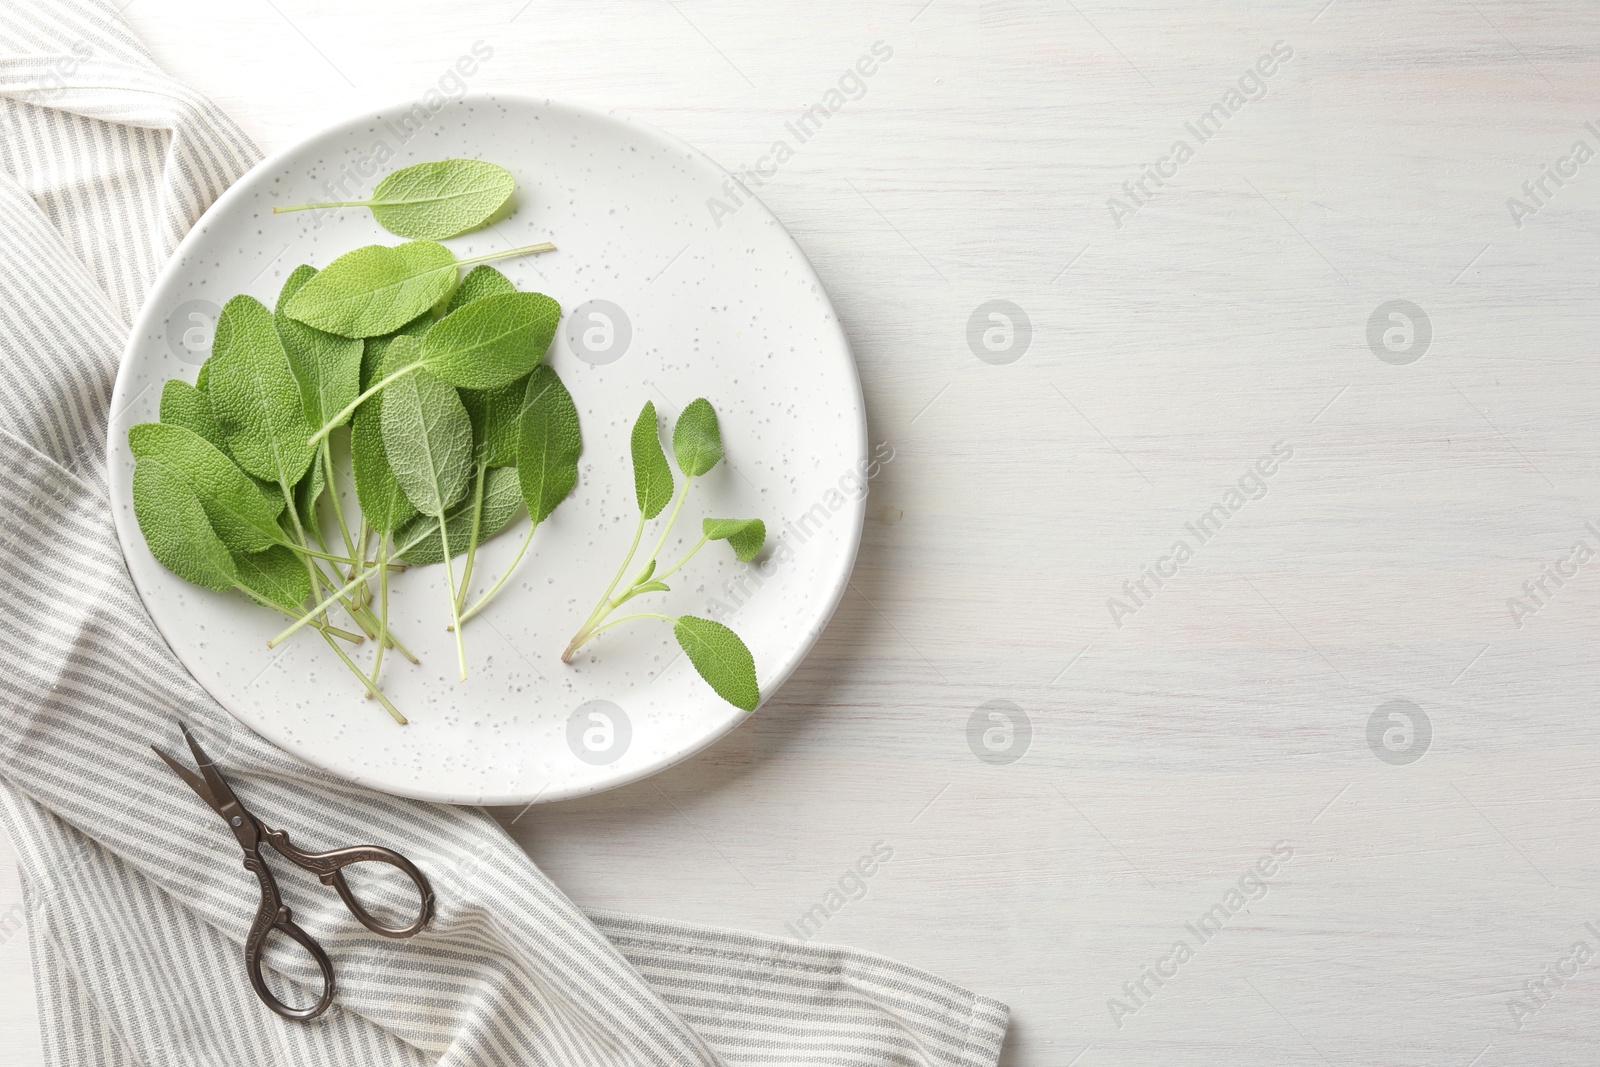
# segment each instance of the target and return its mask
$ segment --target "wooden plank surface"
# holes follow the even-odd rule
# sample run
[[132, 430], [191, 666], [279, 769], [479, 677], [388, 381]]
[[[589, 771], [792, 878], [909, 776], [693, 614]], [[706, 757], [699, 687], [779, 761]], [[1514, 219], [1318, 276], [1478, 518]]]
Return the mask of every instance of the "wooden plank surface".
[[[810, 2], [293, 0], [132, 0], [125, 16], [164, 66], [209, 94], [268, 150], [365, 106], [424, 94], [479, 40], [493, 49], [471, 87], [532, 91], [629, 111], [689, 140], [729, 167], [758, 165], [795, 116], [843, 85], [838, 110], [756, 190], [812, 256], [856, 347], [876, 442], [888, 442], [851, 591], [811, 659], [752, 721], [706, 755], [648, 781], [588, 800], [499, 813], [541, 866], [580, 903], [785, 934], [875, 846], [893, 855], [823, 923], [819, 936], [926, 966], [1013, 1006], [1006, 1063], [1042, 1067], [1171, 1063], [1502, 1066], [1594, 1062], [1600, 1030], [1600, 895], [1596, 615], [1600, 610], [1597, 326], [1600, 7], [1582, 0], [1458, 0]], [[0, 935], [0, 1043], [39, 1060], [23, 938]], [[987, 317], [995, 300], [1024, 310], [1032, 336], [1014, 328]], [[0, 926], [18, 897], [9, 877], [0, 882]], [[1577, 967], [1536, 999], [1525, 983]], [[882, 41], [871, 77], [845, 76]]]

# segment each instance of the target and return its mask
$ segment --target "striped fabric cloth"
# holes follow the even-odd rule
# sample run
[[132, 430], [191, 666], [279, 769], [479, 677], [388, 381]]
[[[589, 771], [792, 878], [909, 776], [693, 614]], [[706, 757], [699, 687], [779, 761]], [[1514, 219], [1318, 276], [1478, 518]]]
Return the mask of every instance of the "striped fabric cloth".
[[[95, 0], [0, 0], [0, 488], [0, 812], [20, 854], [46, 1058], [57, 1067], [147, 1065], [374, 1067], [378, 1065], [984, 1065], [998, 1060], [1007, 1009], [924, 972], [866, 953], [635, 917], [584, 913], [565, 897], [484, 812], [377, 796], [303, 765], [233, 722], [175, 661], [147, 617], [122, 565], [106, 496], [105, 433], [116, 362], [147, 284], [203, 209], [258, 157], [255, 147], [210, 102], [160, 72], [111, 10]], [[213, 814], [150, 755], [151, 743], [173, 746], [178, 718], [194, 726], [247, 803], [314, 850], [373, 840], [400, 849], [428, 872], [439, 900], [435, 922], [420, 936], [397, 943], [367, 934], [325, 888], [286, 863], [275, 866], [298, 921], [331, 952], [340, 985], [335, 1008], [311, 1026], [282, 1021], [254, 999], [241, 951], [257, 892]], [[318, 986], [310, 962], [289, 960], [278, 971], [303, 1004]]]

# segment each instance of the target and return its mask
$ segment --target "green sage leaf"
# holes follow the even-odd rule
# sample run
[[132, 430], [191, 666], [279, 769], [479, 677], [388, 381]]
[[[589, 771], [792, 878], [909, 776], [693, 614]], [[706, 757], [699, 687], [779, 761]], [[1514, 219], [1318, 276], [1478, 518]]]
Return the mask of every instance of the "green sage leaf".
[[383, 445], [381, 415], [384, 395], [381, 391], [362, 403], [357, 409], [352, 420], [350, 442], [353, 479], [358, 502], [364, 519], [373, 530], [381, 534], [392, 533], [417, 512], [394, 477]]
[[[481, 544], [503, 530], [521, 512], [523, 504], [516, 471], [511, 468], [500, 468], [487, 471], [477, 542]], [[409, 564], [426, 565], [443, 561], [443, 552], [437, 532], [438, 518], [418, 514], [395, 533], [396, 544], [416, 543], [399, 554], [399, 559]], [[446, 518], [446, 532], [453, 556], [461, 556], [468, 550], [471, 539], [475, 500], [471, 492], [452, 508]]]
[[308, 537], [315, 543], [320, 526], [317, 515], [317, 505], [327, 488], [327, 471], [319, 452], [299, 483], [294, 487], [293, 494], [296, 516]]
[[706, 398], [699, 398], [688, 404], [678, 418], [673, 434], [673, 451], [679, 467], [686, 477], [695, 477], [708, 473], [723, 457], [723, 448], [716, 413]]
[[759, 519], [716, 519], [708, 518], [703, 521], [703, 533], [708, 540], [727, 540], [740, 562], [749, 562], [760, 552], [764, 544], [766, 534], [764, 522]]
[[219, 591], [230, 590], [236, 583], [236, 568], [232, 557], [211, 525], [200, 501], [181, 474], [160, 459], [147, 459], [137, 463], [132, 480], [132, 492], [135, 515], [152, 555], [168, 570], [191, 583]]
[[467, 303], [432, 325], [423, 340], [423, 359], [428, 369], [436, 376], [454, 386], [473, 389], [492, 389], [504, 386], [530, 373], [544, 358], [560, 318], [559, 304], [545, 294], [512, 292], [487, 297]]
[[467, 304], [486, 297], [516, 292], [516, 287], [502, 272], [486, 264], [481, 264], [468, 271], [452, 295], [445, 309], [447, 314], [455, 311]]
[[290, 317], [284, 309], [293, 296], [319, 273], [310, 265], [300, 265], [287, 279], [280, 293], [274, 315], [274, 324], [300, 391], [306, 418], [312, 427], [321, 427], [358, 396], [364, 345], [362, 341], [325, 332]]
[[673, 495], [675, 482], [660, 441], [656, 412], [652, 401], [647, 401], [636, 421], [630, 438], [637, 502], [641, 512], [646, 519], [653, 518], [661, 512]]
[[272, 498], [211, 443], [183, 426], [161, 423], [143, 423], [129, 429], [129, 448], [138, 461], [157, 460], [169, 474], [181, 478], [200, 502], [215, 533], [233, 554], [260, 552], [282, 541], [277, 519], [285, 506], [280, 493]]
[[457, 260], [450, 250], [432, 241], [412, 241], [396, 246], [368, 245], [339, 256], [296, 292], [283, 309], [292, 318], [326, 332], [354, 338], [364, 338], [393, 332], [427, 312], [451, 293], [458, 278]]
[[674, 632], [680, 646], [703, 679], [725, 700], [747, 712], [755, 710], [760, 701], [759, 688], [751, 653], [735, 632], [718, 622], [685, 614], [676, 620]]
[[313, 450], [306, 442], [315, 428], [307, 423], [298, 385], [277, 334], [270, 311], [252, 297], [240, 295], [228, 301], [218, 319], [211, 360], [212, 370], [208, 389], [222, 434], [235, 461], [248, 473], [266, 481], [293, 487], [311, 464]]
[[293, 617], [298, 617], [311, 594], [310, 581], [305, 565], [297, 555], [287, 547], [279, 545], [263, 552], [235, 557], [237, 584]]
[[170, 379], [164, 384], [159, 409], [159, 418], [162, 423], [186, 428], [204, 439], [220, 450], [226, 452], [224, 440], [209, 395], [180, 379]]
[[452, 237], [483, 225], [507, 202], [515, 187], [513, 176], [502, 167], [479, 160], [458, 158], [417, 164], [393, 172], [377, 185], [370, 200], [336, 206], [367, 206], [378, 223], [391, 232], [404, 237], [434, 239]]
[[517, 469], [522, 497], [534, 522], [543, 522], [570, 493], [576, 484], [582, 445], [578, 415], [571, 396], [552, 368], [541, 364], [530, 377], [518, 421]]
[[[412, 504], [425, 515], [440, 516], [465, 493], [471, 473], [472, 430], [469, 417], [454, 387], [422, 369], [396, 379], [385, 391], [380, 420], [384, 449], [394, 476]], [[412, 357], [420, 344], [412, 338], [396, 339], [386, 359], [399, 367]]]

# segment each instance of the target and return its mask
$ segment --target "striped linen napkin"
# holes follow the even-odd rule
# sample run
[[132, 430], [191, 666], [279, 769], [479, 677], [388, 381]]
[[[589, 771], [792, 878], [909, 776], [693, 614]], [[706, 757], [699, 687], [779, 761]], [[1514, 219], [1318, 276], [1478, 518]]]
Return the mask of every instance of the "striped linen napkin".
[[[320, 1067], [403, 1065], [985, 1065], [997, 1062], [1008, 1009], [914, 968], [865, 953], [645, 918], [583, 912], [565, 897], [483, 811], [394, 799], [338, 781], [289, 757], [232, 721], [171, 656], [132, 589], [113, 531], [106, 486], [105, 436], [116, 361], [147, 284], [206, 206], [259, 157], [256, 149], [211, 102], [160, 72], [110, 8], [95, 0], [0, 0], [0, 606], [0, 813], [20, 856], [46, 1057], [51, 1065], [302, 1065]], [[280, 824], [304, 829], [308, 848], [376, 840], [406, 853], [429, 873], [439, 901], [431, 928], [408, 942], [382, 940], [354, 924], [336, 898], [286, 863], [277, 866], [300, 923], [331, 952], [340, 985], [335, 1008], [312, 1026], [283, 1021], [255, 1001], [241, 959], [257, 896], [227, 835], [209, 832], [214, 816], [149, 755], [152, 742], [172, 745], [179, 717], [196, 727], [247, 803]], [[319, 987], [310, 963], [280, 971], [305, 992]]]

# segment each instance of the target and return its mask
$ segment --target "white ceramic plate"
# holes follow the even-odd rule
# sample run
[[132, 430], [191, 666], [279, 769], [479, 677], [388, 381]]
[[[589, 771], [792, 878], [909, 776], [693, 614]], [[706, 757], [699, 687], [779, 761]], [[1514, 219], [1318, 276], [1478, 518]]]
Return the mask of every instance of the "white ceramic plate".
[[[558, 656], [619, 564], [637, 520], [627, 436], [640, 406], [653, 399], [666, 424], [694, 397], [707, 396], [719, 412], [728, 461], [697, 483], [663, 560], [697, 536], [701, 516], [759, 516], [767, 522], [770, 540], [758, 570], [737, 563], [724, 545], [709, 545], [643, 610], [706, 615], [721, 606], [754, 655], [763, 697], [770, 697], [810, 649], [844, 591], [860, 535], [866, 444], [860, 385], [846, 340], [816, 275], [784, 228], [701, 153], [645, 123], [572, 105], [508, 94], [472, 94], [435, 112], [410, 102], [339, 124], [263, 162], [219, 198], [181, 245], [148, 296], [125, 353], [112, 405], [110, 464], [117, 527], [132, 577], [157, 625], [186, 668], [240, 721], [303, 759], [348, 779], [395, 794], [454, 803], [519, 803], [567, 798], [647, 776], [709, 744], [745, 718], [701, 681], [662, 622], [629, 623], [600, 636], [568, 667]], [[549, 239], [559, 251], [496, 264], [519, 286], [553, 295], [566, 312], [548, 358], [575, 397], [585, 438], [577, 490], [540, 529], [514, 579], [466, 632], [471, 679], [457, 682], [442, 567], [407, 572], [393, 582], [392, 625], [423, 663], [386, 658], [383, 688], [411, 720], [399, 727], [361, 688], [317, 634], [304, 630], [275, 651], [265, 645], [285, 620], [235, 594], [218, 594], [187, 584], [154, 562], [132, 514], [128, 427], [157, 418], [162, 383], [173, 376], [192, 381], [207, 353], [216, 310], [233, 295], [248, 292], [271, 307], [284, 279], [301, 262], [319, 266], [363, 243], [400, 243], [361, 209], [272, 215], [273, 205], [362, 197], [389, 169], [447, 157], [481, 157], [509, 168], [518, 182], [513, 212], [491, 228], [446, 241], [462, 258]], [[480, 588], [509, 562], [526, 527], [526, 516], [480, 550], [474, 585]], [[343, 176], [348, 194], [328, 195]], [[364, 664], [371, 642], [353, 653]]]

